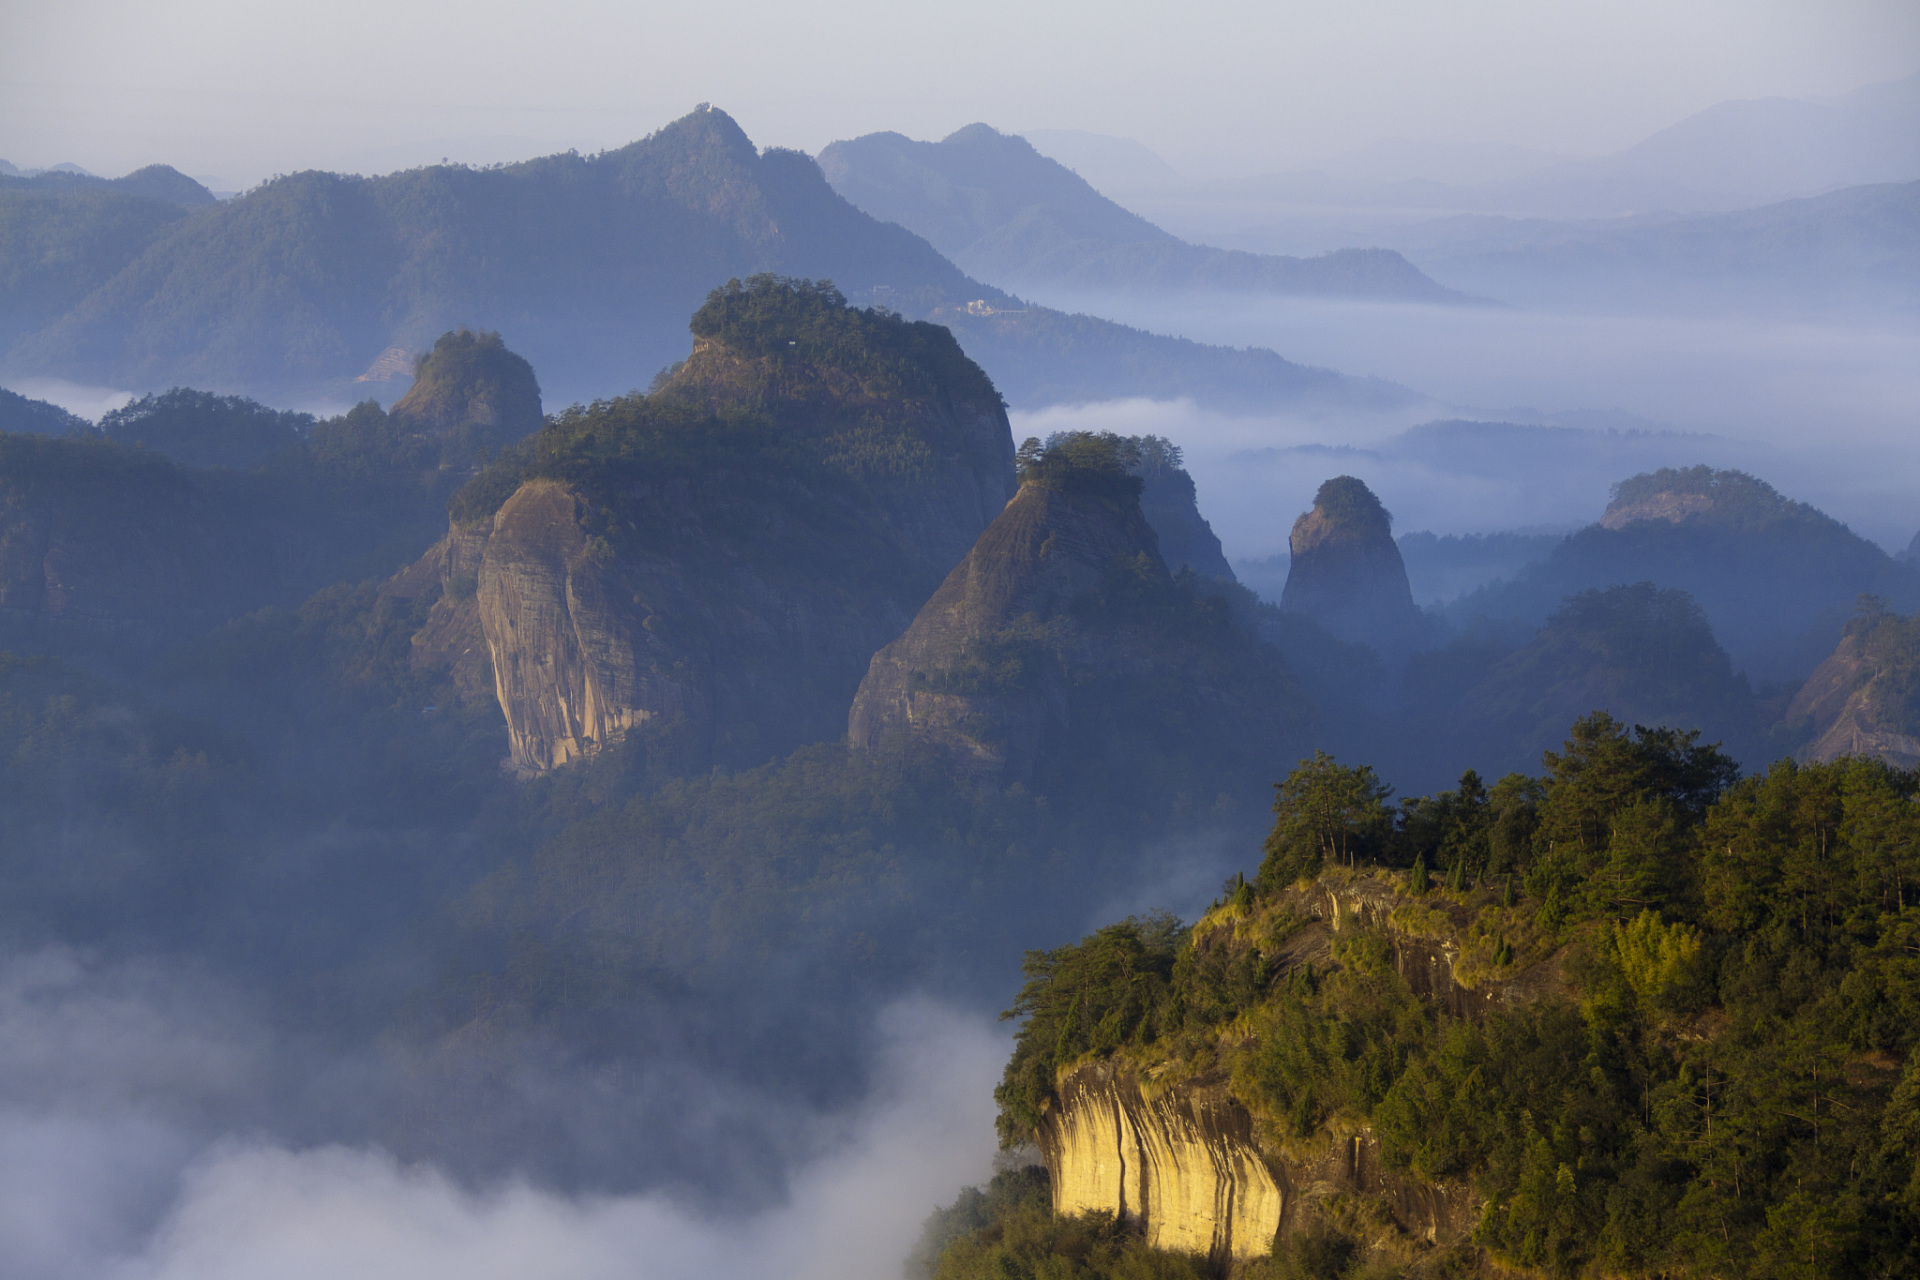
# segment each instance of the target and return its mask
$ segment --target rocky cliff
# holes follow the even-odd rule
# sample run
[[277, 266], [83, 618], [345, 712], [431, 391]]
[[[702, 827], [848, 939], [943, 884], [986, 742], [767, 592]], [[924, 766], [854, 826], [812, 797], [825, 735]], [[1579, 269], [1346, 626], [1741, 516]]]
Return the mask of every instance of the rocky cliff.
[[[1219, 1269], [1270, 1253], [1278, 1236], [1320, 1228], [1340, 1197], [1359, 1198], [1372, 1207], [1359, 1216], [1376, 1224], [1369, 1251], [1383, 1257], [1466, 1240], [1483, 1208], [1472, 1187], [1462, 1181], [1424, 1179], [1383, 1164], [1381, 1144], [1369, 1124], [1340, 1120], [1301, 1135], [1256, 1114], [1235, 1092], [1234, 1071], [1135, 1054], [1075, 1062], [1060, 1072], [1034, 1135], [1049, 1173], [1056, 1214], [1106, 1212], [1134, 1222], [1157, 1248], [1207, 1255]], [[1459, 1018], [1473, 1019], [1565, 991], [1557, 952], [1535, 952], [1490, 973], [1483, 941], [1472, 936], [1473, 909], [1460, 897], [1411, 896], [1393, 876], [1339, 873], [1289, 888], [1270, 909], [1288, 922], [1283, 937], [1262, 939], [1259, 924], [1235, 908], [1218, 912], [1194, 926], [1197, 954], [1264, 952], [1268, 971], [1332, 974], [1342, 970], [1340, 939], [1364, 931], [1386, 941], [1389, 964], [1409, 992]], [[1222, 1031], [1235, 1044], [1248, 1040], [1251, 1024]]]
[[1108, 1213], [1136, 1223], [1154, 1248], [1205, 1255], [1222, 1271], [1239, 1262], [1269, 1256], [1277, 1237], [1304, 1227], [1304, 1207], [1342, 1195], [1367, 1197], [1385, 1210], [1393, 1231], [1425, 1244], [1452, 1244], [1465, 1238], [1479, 1217], [1480, 1203], [1466, 1184], [1429, 1184], [1382, 1169], [1379, 1141], [1364, 1127], [1350, 1133], [1321, 1132], [1305, 1143], [1289, 1143], [1285, 1155], [1258, 1140], [1255, 1120], [1218, 1074], [1158, 1088], [1123, 1067], [1096, 1061], [1066, 1074], [1036, 1136], [1048, 1169], [1056, 1214]]
[[1222, 601], [1178, 587], [1167, 570], [1139, 501], [1141, 481], [1127, 471], [1129, 456], [1121, 437], [1056, 436], [1042, 452], [1032, 443], [1021, 489], [899, 637], [874, 655], [848, 715], [849, 741], [871, 751], [907, 740], [937, 747], [972, 771], [1004, 780], [1031, 779], [1046, 759], [1075, 753], [1069, 742], [1104, 723], [1100, 753], [1124, 758], [1131, 735], [1217, 736], [1211, 756], [1227, 741], [1255, 756], [1297, 737], [1307, 717], [1279, 655], [1233, 629]]
[[1874, 756], [1905, 770], [1920, 764], [1920, 620], [1874, 610], [1850, 622], [1834, 652], [1818, 666], [1790, 703], [1783, 723], [1805, 742], [1796, 754], [1803, 760], [1830, 761], [1846, 755]]
[[1134, 439], [1139, 451], [1139, 463], [1132, 469], [1142, 480], [1141, 505], [1143, 514], [1156, 533], [1162, 558], [1171, 572], [1177, 573], [1185, 569], [1201, 575], [1231, 581], [1236, 580], [1216, 534], [1199, 510], [1195, 483], [1183, 466], [1180, 448], [1165, 439], [1149, 435]]
[[1420, 640], [1423, 618], [1413, 600], [1404, 562], [1391, 534], [1391, 517], [1362, 481], [1345, 475], [1325, 482], [1317, 493], [1314, 507], [1295, 522], [1290, 539], [1291, 562], [1280, 608], [1310, 618], [1340, 640], [1367, 643], [1389, 659], [1403, 657]]
[[1195, 1082], [1149, 1095], [1137, 1077], [1108, 1063], [1090, 1063], [1071, 1072], [1058, 1085], [1057, 1101], [1047, 1109], [1037, 1139], [1048, 1167], [1055, 1214], [1104, 1212], [1138, 1223], [1154, 1248], [1207, 1255], [1217, 1262], [1266, 1255], [1281, 1229], [1287, 1206], [1286, 1176], [1254, 1144], [1252, 1118], [1218, 1081]]
[[[648, 394], [568, 412], [481, 478], [455, 505], [455, 538], [476, 549], [470, 613], [452, 604], [442, 614], [450, 629], [465, 620], [483, 637], [517, 769], [537, 772], [586, 758], [638, 728], [671, 736], [675, 767], [757, 763], [806, 741], [834, 736], [871, 654], [895, 635], [1011, 496], [1012, 440], [998, 395], [943, 331], [849, 308], [831, 288], [763, 278], [719, 290], [694, 320], [695, 351]], [[425, 643], [436, 655], [453, 653], [459, 638], [447, 630]], [[458, 553], [452, 540], [433, 554], [449, 566]]]

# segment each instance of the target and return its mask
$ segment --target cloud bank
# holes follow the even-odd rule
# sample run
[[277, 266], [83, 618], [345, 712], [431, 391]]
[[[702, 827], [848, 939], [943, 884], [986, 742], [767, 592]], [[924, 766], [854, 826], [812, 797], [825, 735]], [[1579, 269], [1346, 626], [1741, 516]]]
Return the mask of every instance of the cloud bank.
[[[988, 1172], [993, 1148], [991, 1088], [1008, 1051], [1007, 1034], [987, 1017], [916, 998], [891, 1004], [876, 1017], [874, 1085], [847, 1113], [810, 1116], [822, 1154], [796, 1171], [779, 1206], [749, 1215], [714, 1215], [663, 1189], [634, 1195], [564, 1194], [514, 1174], [480, 1187], [365, 1143], [291, 1141], [270, 1082], [276, 1047], [240, 998], [205, 977], [156, 965], [108, 964], [57, 948], [0, 960], [0, 1268], [3, 1280], [234, 1280], [460, 1276], [476, 1280], [537, 1275], [558, 1280], [782, 1275], [799, 1278], [894, 1277], [927, 1212]], [[315, 1071], [337, 1083], [339, 1064], [315, 1063]]]

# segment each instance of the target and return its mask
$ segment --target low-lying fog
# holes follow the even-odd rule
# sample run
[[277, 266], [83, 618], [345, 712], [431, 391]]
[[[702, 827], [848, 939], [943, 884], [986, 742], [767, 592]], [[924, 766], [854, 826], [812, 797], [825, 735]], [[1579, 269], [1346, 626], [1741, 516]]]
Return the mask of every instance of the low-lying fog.
[[[1352, 303], [1298, 298], [1041, 294], [1035, 300], [1209, 343], [1267, 346], [1298, 362], [1391, 379], [1437, 398], [1436, 407], [1390, 417], [1230, 417], [1185, 403], [1132, 402], [1015, 412], [1016, 437], [1081, 427], [1162, 434], [1183, 446], [1205, 512], [1234, 561], [1284, 554], [1289, 527], [1324, 479], [1346, 471], [1368, 481], [1395, 515], [1395, 532], [1478, 533], [1525, 528], [1567, 529], [1598, 518], [1614, 482], [1655, 466], [1706, 463], [1750, 470], [1791, 497], [1812, 503], [1893, 551], [1904, 550], [1920, 518], [1920, 321], [1630, 315]], [[1527, 425], [1535, 430], [1407, 428], [1448, 418]]]
[[877, 1011], [875, 1087], [847, 1114], [776, 1116], [817, 1153], [797, 1170], [784, 1203], [755, 1215], [716, 1219], [660, 1193], [567, 1195], [514, 1178], [483, 1187], [462, 1185], [434, 1166], [403, 1164], [378, 1147], [327, 1140], [356, 1096], [380, 1088], [376, 1066], [290, 1052], [243, 995], [216, 980], [160, 962], [106, 963], [60, 949], [0, 957], [0, 1261], [3, 1280], [221, 1280], [226, 1277], [527, 1277], [580, 1280], [646, 1275], [652, 1280], [744, 1275], [893, 1280], [928, 1211], [988, 1174], [993, 1146], [992, 1092], [1011, 1041], [990, 1017], [916, 999]]

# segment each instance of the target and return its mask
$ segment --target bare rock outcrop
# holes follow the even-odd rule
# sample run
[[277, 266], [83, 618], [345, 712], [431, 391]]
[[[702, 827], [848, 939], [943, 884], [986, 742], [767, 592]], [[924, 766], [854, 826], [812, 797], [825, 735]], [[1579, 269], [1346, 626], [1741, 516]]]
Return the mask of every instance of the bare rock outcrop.
[[1789, 705], [1784, 723], [1797, 729], [1806, 739], [1797, 754], [1804, 761], [1827, 762], [1846, 755], [1874, 756], [1904, 770], [1920, 765], [1920, 706], [1913, 705], [1912, 672], [1920, 661], [1920, 620], [1878, 611], [1864, 614], [1849, 624], [1833, 653], [1817, 667]]
[[1340, 1134], [1324, 1130], [1308, 1141], [1291, 1143], [1286, 1151], [1262, 1143], [1252, 1115], [1232, 1096], [1224, 1079], [1211, 1075], [1159, 1086], [1112, 1060], [1086, 1063], [1066, 1073], [1045, 1110], [1036, 1137], [1049, 1172], [1055, 1213], [1106, 1212], [1136, 1224], [1155, 1248], [1206, 1255], [1220, 1269], [1270, 1253], [1276, 1239], [1301, 1225], [1306, 1204], [1338, 1194], [1359, 1194], [1380, 1200], [1401, 1232], [1440, 1245], [1464, 1238], [1477, 1222], [1481, 1203], [1467, 1185], [1426, 1183], [1382, 1168], [1378, 1142], [1366, 1128]]
[[647, 617], [619, 605], [608, 574], [602, 572], [581, 521], [582, 500], [562, 484], [537, 481], [522, 486], [498, 512], [479, 569], [476, 597], [479, 622], [488, 642], [497, 694], [507, 721], [512, 758], [523, 770], [546, 770], [581, 759], [652, 717], [703, 714], [705, 702], [687, 681], [666, 676], [648, 653]]
[[1306, 616], [1341, 640], [1369, 644], [1388, 659], [1403, 657], [1419, 642], [1424, 619], [1414, 602], [1402, 557], [1391, 533], [1391, 517], [1365, 484], [1352, 476], [1340, 476], [1325, 482], [1317, 493], [1314, 507], [1295, 522], [1290, 539], [1291, 564], [1280, 608]]

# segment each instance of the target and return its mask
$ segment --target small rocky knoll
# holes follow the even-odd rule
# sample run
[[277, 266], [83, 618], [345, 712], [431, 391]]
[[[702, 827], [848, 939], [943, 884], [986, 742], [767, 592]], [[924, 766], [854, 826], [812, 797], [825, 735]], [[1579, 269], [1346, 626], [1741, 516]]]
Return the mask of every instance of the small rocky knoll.
[[519, 440], [538, 430], [543, 418], [541, 393], [531, 365], [522, 357], [508, 349], [496, 332], [475, 332], [464, 328], [443, 334], [415, 365], [413, 386], [391, 407], [390, 414], [417, 430], [471, 439], [475, 446], [495, 449]]
[[1316, 495], [1314, 507], [1295, 522], [1290, 539], [1291, 562], [1280, 608], [1309, 618], [1340, 640], [1368, 644], [1390, 661], [1404, 658], [1422, 637], [1424, 620], [1413, 599], [1402, 556], [1391, 534], [1391, 516], [1362, 481], [1344, 475], [1325, 482]]

